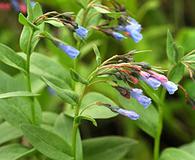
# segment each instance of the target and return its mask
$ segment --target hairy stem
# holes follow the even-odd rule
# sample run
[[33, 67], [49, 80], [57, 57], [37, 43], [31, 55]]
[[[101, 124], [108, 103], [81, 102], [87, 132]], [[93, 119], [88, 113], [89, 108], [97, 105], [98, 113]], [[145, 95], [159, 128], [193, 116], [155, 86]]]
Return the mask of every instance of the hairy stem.
[[158, 123], [157, 128], [158, 126], [157, 130], [157, 134], [154, 141], [154, 160], [158, 160], [159, 159], [160, 147], [160, 143], [161, 135], [163, 127], [163, 104], [165, 96], [166, 91], [165, 90], [164, 88], [161, 93], [160, 102], [159, 101], [158, 106], [159, 116]]

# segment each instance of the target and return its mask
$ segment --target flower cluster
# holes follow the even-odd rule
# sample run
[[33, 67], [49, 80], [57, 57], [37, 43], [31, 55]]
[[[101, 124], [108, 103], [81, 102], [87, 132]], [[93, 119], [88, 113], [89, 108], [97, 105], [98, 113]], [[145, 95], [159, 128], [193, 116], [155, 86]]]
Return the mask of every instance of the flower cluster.
[[[38, 25], [45, 21], [53, 20], [58, 22], [62, 24], [69, 29], [74, 32], [75, 32], [78, 37], [83, 40], [84, 39], [86, 39], [88, 34], [88, 30], [85, 28], [77, 24], [74, 19], [72, 14], [70, 13], [63, 13], [61, 14], [57, 12], [53, 11], [54, 12], [49, 12], [37, 18], [34, 22], [34, 24]], [[46, 38], [48, 38], [52, 40], [57, 47], [58, 47], [64, 52], [71, 58], [74, 59], [78, 56], [80, 52], [75, 48], [69, 45], [64, 43], [59, 40], [56, 40], [56, 38], [51, 38], [51, 36], [50, 36]]]
[[[141, 33], [142, 28], [141, 26], [136, 20], [129, 16], [125, 10], [125, 8], [115, 1], [114, 3], [113, 12], [116, 12], [121, 14], [121, 16], [117, 19], [117, 23], [115, 22], [116, 20], [115, 18], [112, 18], [104, 14], [103, 13], [102, 18], [107, 22], [101, 25], [97, 26], [94, 28], [102, 32], [115, 38], [115, 39], [120, 41], [127, 38], [127, 37], [131, 37], [134, 41], [134, 42], [138, 43], [143, 37]], [[110, 24], [112, 20], [116, 23], [115, 24], [114, 26], [110, 26]]]
[[[141, 80], [142, 81], [155, 90], [157, 90], [161, 85], [167, 90], [169, 94], [174, 94], [178, 89], [178, 85], [170, 81], [169, 81], [167, 77], [152, 70], [152, 68], [147, 64], [142, 62], [140, 63], [135, 63], [133, 60], [132, 55], [134, 51], [124, 55], [117, 55], [109, 59], [102, 64], [99, 68], [97, 75], [102, 76], [102, 75], [106, 75], [113, 76], [112, 85], [122, 96], [128, 99], [133, 98], [141, 105], [145, 108], [149, 107], [152, 102], [151, 98], [150, 98], [145, 95], [144, 94], [142, 89], [136, 87], [134, 86], [139, 86]], [[119, 110], [120, 109], [115, 109], [108, 107], [112, 110], [119, 113], [119, 114], [128, 115], [129, 111]], [[125, 82], [126, 85], [124, 86], [119, 85], [120, 80], [121, 81]], [[128, 117], [134, 120], [136, 119], [130, 116], [126, 116]], [[123, 114], [126, 113], [128, 114]]]

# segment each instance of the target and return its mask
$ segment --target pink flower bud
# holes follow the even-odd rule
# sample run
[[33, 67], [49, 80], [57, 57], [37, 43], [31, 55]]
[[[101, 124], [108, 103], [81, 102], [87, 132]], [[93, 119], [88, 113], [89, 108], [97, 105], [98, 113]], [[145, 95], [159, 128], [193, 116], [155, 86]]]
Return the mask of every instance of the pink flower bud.
[[161, 74], [159, 74], [151, 70], [147, 71], [151, 74], [151, 76], [158, 80], [162, 83], [164, 83], [168, 81], [167, 77]]

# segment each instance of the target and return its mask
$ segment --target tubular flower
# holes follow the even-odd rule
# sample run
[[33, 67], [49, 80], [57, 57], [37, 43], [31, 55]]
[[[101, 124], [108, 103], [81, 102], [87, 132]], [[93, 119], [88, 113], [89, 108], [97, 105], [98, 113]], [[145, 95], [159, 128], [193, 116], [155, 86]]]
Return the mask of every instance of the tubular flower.
[[151, 87], [155, 90], [156, 90], [160, 87], [161, 83], [161, 82], [152, 77], [147, 78], [143, 77], [142, 78], [143, 82], [144, 81]]
[[118, 32], [112, 32], [112, 34], [115, 39], [120, 41], [126, 38], [125, 36]]
[[133, 40], [137, 43], [141, 40], [142, 40], [143, 37], [141, 33], [140, 34], [142, 27], [141, 29], [141, 25], [135, 20], [136, 19], [130, 18], [130, 22], [129, 24], [125, 26], [125, 30], [130, 37], [132, 37]]
[[150, 70], [149, 73], [150, 71], [151, 75], [161, 82], [162, 86], [170, 93], [168, 94], [174, 94], [176, 90], [177, 92], [178, 89], [178, 85], [170, 81], [168, 81], [167, 77], [163, 75], [162, 75]]
[[135, 99], [145, 108], [147, 108], [151, 103], [151, 99], [143, 95], [143, 91], [140, 89], [134, 88], [130, 90], [130, 92], [131, 96]]
[[86, 38], [88, 34], [88, 30], [85, 28], [81, 26], [77, 26], [79, 27], [75, 29], [76, 34], [81, 38], [83, 39], [84, 38], [85, 39]]
[[58, 43], [58, 47], [64, 51], [70, 58], [74, 59], [78, 56], [80, 52], [78, 50], [71, 46], [63, 44], [64, 43]]
[[170, 81], [168, 81], [163, 83], [162, 82], [163, 87], [170, 93], [168, 94], [172, 94], [171, 95], [175, 93], [175, 91], [179, 90], [178, 89], [178, 85], [177, 85], [174, 83]]
[[119, 113], [119, 114], [127, 117], [131, 119], [131, 120], [135, 120], [139, 119], [140, 115], [133, 111], [126, 110], [121, 108], [117, 107], [110, 106], [109, 108], [113, 111]]
[[167, 77], [161, 74], [155, 72], [151, 70], [147, 71], [151, 74], [151, 76], [160, 81], [161, 83], [166, 82], [168, 81]]

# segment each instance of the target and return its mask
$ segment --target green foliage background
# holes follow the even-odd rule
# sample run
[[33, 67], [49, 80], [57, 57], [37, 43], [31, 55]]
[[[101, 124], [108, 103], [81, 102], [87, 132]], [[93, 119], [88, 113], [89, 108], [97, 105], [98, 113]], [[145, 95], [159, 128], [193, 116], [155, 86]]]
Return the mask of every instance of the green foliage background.
[[[160, 66], [165, 69], [169, 69], [172, 65], [168, 60], [166, 53], [166, 38], [168, 28], [173, 34], [176, 42], [183, 47], [182, 49], [186, 54], [195, 48], [195, 0], [119, 0], [127, 8], [129, 13], [139, 21], [142, 25], [144, 38], [140, 43], [136, 44], [130, 39], [120, 42], [97, 32], [89, 39], [87, 45], [82, 48], [82, 62], [79, 68], [80, 75], [86, 75], [95, 65], [94, 55], [91, 40], [99, 47], [103, 60], [115, 54], [122, 54], [134, 49], [139, 50], [152, 50], [145, 53], [141, 53], [135, 56], [135, 61], [145, 61], [155, 66]], [[152, 160], [152, 147], [153, 143], [152, 139], [136, 126], [142, 126], [141, 128], [152, 136], [154, 134], [151, 127], [142, 121], [135, 123], [123, 117], [115, 117], [108, 120], [97, 120], [98, 127], [93, 126], [88, 122], [84, 122], [81, 127], [81, 135], [83, 139], [102, 136], [115, 135], [125, 136], [137, 139], [139, 145], [136, 145], [124, 160]], [[166, 96], [166, 104], [164, 108], [164, 127], [161, 142], [161, 149], [168, 147], [178, 147], [184, 144], [192, 142], [195, 138], [195, 112], [190, 105], [186, 104], [183, 93], [179, 91], [175, 96]], [[41, 95], [38, 99], [44, 111], [43, 118], [44, 125], [53, 125], [54, 121], [59, 113], [64, 110], [65, 106], [59, 98], [50, 94], [45, 86], [43, 82], [33, 77], [33, 88], [35, 92], [40, 91]], [[20, 34], [22, 30], [22, 26], [18, 22], [18, 16], [16, 12], [12, 11], [0, 11], [0, 43], [4, 43], [16, 51], [20, 51], [18, 43]], [[41, 53], [45, 53], [50, 58], [59, 63], [66, 68], [73, 66], [73, 62], [61, 51], [53, 45], [50, 41], [44, 40], [39, 45], [36, 51]], [[81, 9], [76, 0], [38, 0], [41, 4], [45, 12], [55, 10], [61, 12], [72, 11], [76, 13]], [[47, 27], [56, 35], [70, 44], [75, 44], [72, 35], [65, 29], [58, 29]], [[186, 72], [180, 83], [184, 86], [191, 96], [195, 98], [195, 83], [189, 78], [189, 74]], [[117, 94], [114, 90], [102, 84], [93, 86], [93, 90], [104, 94], [112, 98], [117, 98]], [[19, 71], [0, 62], [0, 67], [2, 71], [5, 71], [14, 77], [15, 81], [22, 81], [23, 77], [19, 76]], [[9, 126], [9, 130], [0, 131], [0, 137], [6, 137], [7, 134], [14, 139], [21, 136], [21, 131], [16, 131], [12, 132], [13, 128]], [[157, 120], [154, 108], [149, 108], [148, 114], [142, 113], [142, 116], [152, 116], [153, 121], [147, 123], [152, 123]], [[34, 57], [32, 61], [35, 66], [43, 67], [39, 58]], [[167, 160], [166, 156], [174, 149], [167, 149], [165, 155], [161, 160]], [[37, 153], [33, 160], [43, 159], [41, 155]], [[134, 142], [125, 143], [121, 142], [125, 147], [130, 147]], [[0, 81], [6, 76], [1, 71], [0, 75]], [[0, 145], [6, 143], [6, 139], [0, 139]], [[96, 142], [86, 140], [84, 145]], [[128, 106], [128, 102], [121, 100], [124, 106]], [[186, 145], [181, 148], [190, 152]], [[4, 126], [10, 125], [2, 120]], [[26, 149], [21, 147], [21, 153]], [[34, 69], [35, 75], [39, 70]], [[97, 153], [104, 154], [101, 150]], [[86, 147], [85, 151], [91, 149]], [[48, 67], [53, 64], [48, 63]], [[15, 85], [16, 91], [19, 89]], [[189, 156], [189, 160], [194, 159]], [[183, 156], [177, 156], [182, 159]], [[29, 130], [34, 129], [29, 127]], [[123, 141], [119, 139], [118, 142]], [[10, 89], [12, 86], [8, 86]], [[54, 135], [48, 135], [52, 137]], [[92, 159], [94, 159], [92, 153]], [[55, 74], [60, 74], [60, 72]]]

